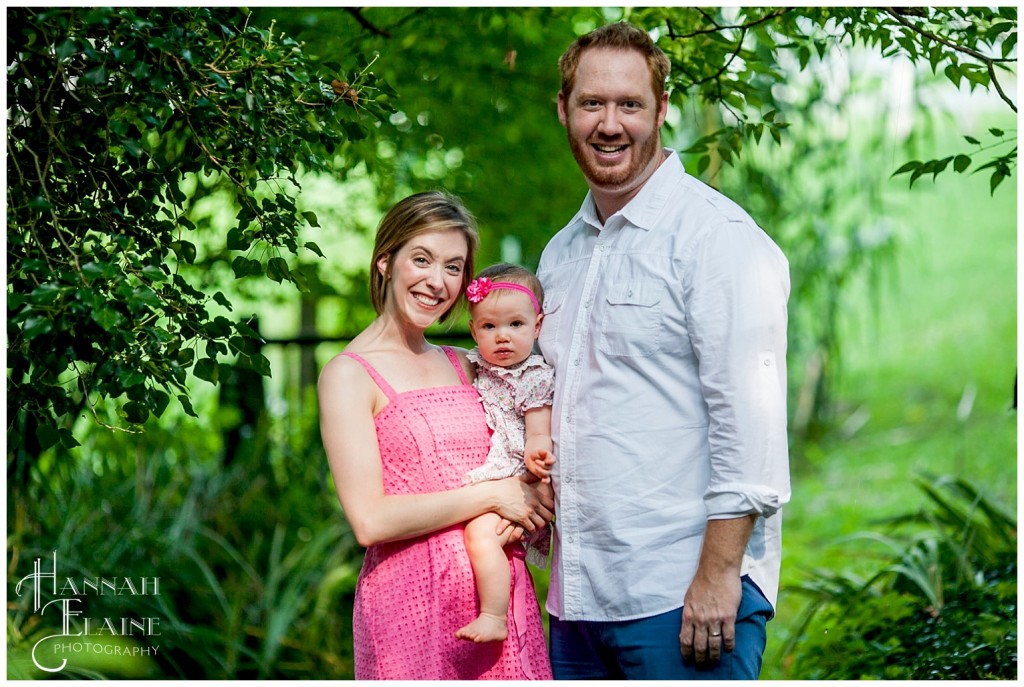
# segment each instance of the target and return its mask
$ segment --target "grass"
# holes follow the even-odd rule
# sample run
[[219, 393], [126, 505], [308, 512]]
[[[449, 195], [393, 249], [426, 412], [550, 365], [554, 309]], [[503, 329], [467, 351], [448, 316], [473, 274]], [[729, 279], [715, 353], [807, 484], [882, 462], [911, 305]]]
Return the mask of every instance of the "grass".
[[[876, 570], [868, 545], [844, 538], [874, 528], [883, 517], [910, 512], [921, 506], [924, 498], [912, 485], [913, 477], [925, 473], [964, 477], [999, 504], [1016, 514], [1017, 484], [1017, 417], [1011, 407], [1017, 370], [1016, 193], [1011, 179], [990, 198], [987, 175], [965, 176], [947, 173], [933, 182], [925, 176], [910, 191], [891, 194], [897, 219], [909, 229], [902, 235], [894, 282], [884, 289], [881, 303], [873, 303], [865, 290], [852, 294], [844, 340], [844, 371], [836, 389], [839, 402], [838, 429], [810, 452], [810, 467], [793, 473], [793, 501], [786, 507], [782, 588], [777, 618], [770, 624], [763, 679], [792, 678], [779, 651], [795, 624], [803, 600], [786, 591], [810, 569]], [[891, 182], [905, 190], [906, 176]]]

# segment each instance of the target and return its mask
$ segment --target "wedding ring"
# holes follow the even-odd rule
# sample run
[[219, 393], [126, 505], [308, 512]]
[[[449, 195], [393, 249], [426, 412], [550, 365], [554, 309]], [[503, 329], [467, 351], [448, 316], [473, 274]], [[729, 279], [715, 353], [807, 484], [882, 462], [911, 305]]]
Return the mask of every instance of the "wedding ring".
[[721, 633], [719, 632], [714, 632], [710, 633], [710, 636], [715, 637], [717, 637], [721, 635]]

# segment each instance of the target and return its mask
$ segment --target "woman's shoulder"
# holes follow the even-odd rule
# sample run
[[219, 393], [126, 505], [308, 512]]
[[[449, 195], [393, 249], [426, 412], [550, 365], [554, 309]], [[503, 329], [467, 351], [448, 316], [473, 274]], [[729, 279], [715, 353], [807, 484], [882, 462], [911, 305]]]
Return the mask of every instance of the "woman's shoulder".
[[354, 352], [347, 350], [337, 354], [326, 363], [322, 369], [319, 377], [318, 386], [322, 388], [326, 386], [358, 386], [370, 381], [368, 373], [363, 364], [353, 356]]
[[460, 347], [447, 345], [442, 347], [451, 351], [456, 357], [470, 381], [476, 377], [476, 368], [474, 364], [480, 359], [477, 347], [469, 350]]

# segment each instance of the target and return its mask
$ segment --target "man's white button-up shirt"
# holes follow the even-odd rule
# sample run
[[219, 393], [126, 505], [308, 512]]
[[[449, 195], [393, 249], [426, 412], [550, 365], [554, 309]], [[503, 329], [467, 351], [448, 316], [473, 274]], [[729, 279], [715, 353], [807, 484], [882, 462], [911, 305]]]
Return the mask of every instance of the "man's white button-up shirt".
[[547, 604], [549, 612], [564, 620], [624, 620], [650, 616], [680, 607], [695, 572], [706, 521], [759, 514], [741, 569], [775, 606], [781, 556], [781, 508], [790, 495], [786, 425], [786, 334], [789, 287], [788, 263], [779, 249], [739, 206], [686, 173], [676, 153], [666, 150], [667, 158], [628, 205], [601, 224], [589, 193], [577, 215], [548, 243], [537, 271], [545, 289], [544, 316], [539, 344], [556, 377], [553, 417], [556, 506], [553, 564]]

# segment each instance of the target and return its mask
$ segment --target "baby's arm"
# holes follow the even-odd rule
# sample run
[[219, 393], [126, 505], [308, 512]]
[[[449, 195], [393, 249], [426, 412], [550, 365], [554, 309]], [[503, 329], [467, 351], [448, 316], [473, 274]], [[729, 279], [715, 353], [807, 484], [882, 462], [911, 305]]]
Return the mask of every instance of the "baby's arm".
[[524, 457], [528, 471], [543, 482], [550, 483], [550, 472], [555, 460], [552, 452], [553, 448], [550, 429], [551, 425], [551, 405], [546, 405], [527, 410], [524, 417], [525, 421], [525, 446]]

